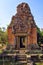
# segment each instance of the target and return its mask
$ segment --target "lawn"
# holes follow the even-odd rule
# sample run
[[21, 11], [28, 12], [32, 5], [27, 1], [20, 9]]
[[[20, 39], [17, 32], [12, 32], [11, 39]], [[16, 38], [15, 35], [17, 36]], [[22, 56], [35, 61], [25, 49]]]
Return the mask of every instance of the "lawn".
[[37, 63], [35, 64], [37, 65], [43, 65], [43, 62], [39, 62]]
[[0, 54], [4, 51], [0, 50]]

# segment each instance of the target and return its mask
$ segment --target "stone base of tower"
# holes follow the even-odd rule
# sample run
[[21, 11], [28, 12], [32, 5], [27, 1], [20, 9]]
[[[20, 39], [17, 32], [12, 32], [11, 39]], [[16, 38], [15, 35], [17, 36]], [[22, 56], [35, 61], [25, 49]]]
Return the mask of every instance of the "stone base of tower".
[[[14, 46], [9, 45], [8, 47], [10, 48], [6, 48], [6, 50], [7, 54], [4, 56], [8, 55], [6, 56], [10, 56], [11, 60], [11, 62], [12, 62], [16, 65], [33, 65], [33, 61], [31, 59], [31, 55], [34, 56], [38, 56], [37, 55], [36, 52], [33, 51], [38, 50], [39, 52], [38, 47], [32, 50], [31, 48], [29, 49], [20, 49], [18, 50], [14, 48]], [[32, 45], [31, 44], [31, 46], [32, 46]], [[7, 51], [8, 51], [8, 52], [7, 53]], [[9, 59], [9, 61], [10, 61], [10, 60]], [[35, 61], [36, 63], [36, 60]], [[35, 55], [35, 54], [36, 54], [36, 55]]]

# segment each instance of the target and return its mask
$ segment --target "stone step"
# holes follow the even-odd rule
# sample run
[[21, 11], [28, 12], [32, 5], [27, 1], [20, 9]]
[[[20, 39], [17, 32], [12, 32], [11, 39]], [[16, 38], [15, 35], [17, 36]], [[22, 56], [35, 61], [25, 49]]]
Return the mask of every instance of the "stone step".
[[21, 55], [23, 54], [19, 55], [21, 54], [17, 55], [18, 62], [19, 61], [26, 61], [26, 55]]
[[19, 63], [27, 63], [27, 61], [19, 61]]
[[19, 53], [21, 54], [25, 54], [25, 50], [20, 50]]

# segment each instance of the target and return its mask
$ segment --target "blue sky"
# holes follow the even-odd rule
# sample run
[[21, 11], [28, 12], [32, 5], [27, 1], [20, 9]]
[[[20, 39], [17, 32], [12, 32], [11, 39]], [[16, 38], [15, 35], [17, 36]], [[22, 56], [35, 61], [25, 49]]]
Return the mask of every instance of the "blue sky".
[[16, 9], [17, 5], [23, 2], [25, 2], [29, 4], [31, 11], [34, 17], [35, 21], [39, 28], [43, 28], [43, 0], [0, 0], [0, 27], [7, 27], [7, 26], [10, 22], [13, 15], [15, 15], [16, 11]]

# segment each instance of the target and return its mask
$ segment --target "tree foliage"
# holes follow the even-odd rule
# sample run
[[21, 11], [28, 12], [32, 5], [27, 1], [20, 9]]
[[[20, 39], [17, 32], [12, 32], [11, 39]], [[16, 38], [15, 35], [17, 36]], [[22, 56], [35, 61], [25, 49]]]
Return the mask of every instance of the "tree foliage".
[[[5, 30], [5, 28], [0, 28], [0, 44], [7, 44], [8, 42], [7, 30]], [[4, 29], [4, 30], [3, 30]]]
[[43, 31], [39, 30], [41, 29], [37, 27], [37, 42], [39, 45], [40, 46], [43, 42]]

